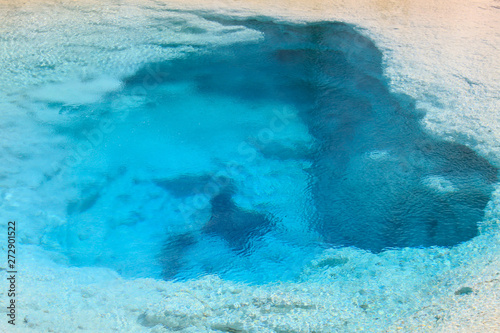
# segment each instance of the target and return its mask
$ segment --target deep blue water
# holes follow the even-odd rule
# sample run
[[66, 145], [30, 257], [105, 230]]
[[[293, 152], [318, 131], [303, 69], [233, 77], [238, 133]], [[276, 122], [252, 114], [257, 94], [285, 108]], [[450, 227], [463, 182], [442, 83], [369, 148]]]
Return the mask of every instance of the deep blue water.
[[[265, 38], [259, 42], [200, 48], [199, 52], [180, 59], [151, 64], [127, 79], [124, 88], [97, 104], [67, 112], [92, 112], [113, 123], [113, 129], [101, 137], [93, 135], [99, 149], [73, 170], [79, 179], [81, 199], [68, 203], [69, 229], [57, 236], [75, 265], [108, 265], [128, 276], [160, 276], [166, 279], [184, 279], [212, 273], [231, 279], [257, 282], [296, 279], [304, 265], [323, 249], [332, 246], [353, 246], [376, 253], [388, 248], [411, 247], [452, 246], [474, 237], [497, 176], [497, 170], [467, 147], [439, 140], [426, 134], [420, 123], [424, 111], [416, 109], [410, 97], [391, 93], [383, 73], [382, 54], [372, 42], [347, 24], [327, 22], [304, 24], [274, 23], [266, 19], [235, 21], [218, 19], [223, 24], [249, 27], [263, 32]], [[60, 128], [81, 140], [89, 140], [99, 120], [90, 117], [71, 128]], [[298, 124], [312, 140], [302, 142], [290, 134], [287, 138], [282, 128]], [[305, 175], [305, 187], [282, 182], [288, 171], [291, 178], [301, 172]], [[303, 206], [297, 207], [297, 197], [309, 198]], [[305, 233], [296, 232], [295, 224], [305, 226]], [[260, 193], [278, 193], [279, 197]]]

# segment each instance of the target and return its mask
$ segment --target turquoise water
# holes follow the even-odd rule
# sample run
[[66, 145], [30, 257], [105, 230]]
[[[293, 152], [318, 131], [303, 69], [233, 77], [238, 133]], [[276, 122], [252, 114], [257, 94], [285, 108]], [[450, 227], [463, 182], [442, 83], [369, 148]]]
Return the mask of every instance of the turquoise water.
[[57, 132], [69, 136], [77, 148], [64, 162], [75, 180], [79, 197], [66, 205], [68, 224], [50, 231], [51, 247], [65, 252], [74, 266], [109, 266], [127, 277], [152, 277], [182, 280], [215, 273], [226, 279], [259, 283], [299, 279], [305, 265], [325, 248], [351, 246], [374, 252], [405, 247], [452, 246], [474, 237], [496, 180], [497, 170], [467, 147], [438, 140], [425, 133], [419, 122], [426, 110], [417, 110], [410, 97], [391, 93], [383, 73], [382, 54], [372, 42], [347, 24], [326, 22], [303, 25], [271, 22], [263, 18], [243, 21], [210, 18], [233, 29], [251, 28], [263, 33], [262, 40], [235, 43], [228, 46], [197, 46], [197, 51], [179, 59], [152, 63], [125, 79], [121, 89], [92, 104], [72, 106], [61, 105], [61, 113], [79, 115], [78, 121], [57, 125]]

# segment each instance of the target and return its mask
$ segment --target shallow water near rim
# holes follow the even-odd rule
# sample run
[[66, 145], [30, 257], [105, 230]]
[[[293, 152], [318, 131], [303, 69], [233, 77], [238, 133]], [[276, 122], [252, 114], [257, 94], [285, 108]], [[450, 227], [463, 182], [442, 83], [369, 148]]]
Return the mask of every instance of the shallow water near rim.
[[93, 115], [69, 126], [61, 126], [60, 131], [71, 135], [84, 144], [96, 147], [91, 156], [75, 166], [72, 171], [78, 180], [80, 198], [68, 204], [69, 227], [54, 230], [53, 236], [75, 265], [99, 265], [111, 267], [126, 276], [146, 276], [183, 279], [214, 273], [224, 278], [258, 283], [299, 278], [304, 265], [325, 247], [352, 246], [375, 252], [401, 247], [453, 246], [474, 237], [496, 180], [497, 170], [467, 147], [437, 140], [426, 134], [419, 123], [422, 113], [408, 96], [392, 95], [383, 76], [382, 55], [373, 43], [348, 25], [340, 23], [288, 24], [267, 22], [263, 20], [231, 21], [218, 18], [218, 22], [236, 28], [243, 26], [263, 32], [263, 40], [222, 47], [203, 47], [194, 55], [162, 63], [152, 63], [126, 80], [123, 88], [96, 104], [64, 110]]

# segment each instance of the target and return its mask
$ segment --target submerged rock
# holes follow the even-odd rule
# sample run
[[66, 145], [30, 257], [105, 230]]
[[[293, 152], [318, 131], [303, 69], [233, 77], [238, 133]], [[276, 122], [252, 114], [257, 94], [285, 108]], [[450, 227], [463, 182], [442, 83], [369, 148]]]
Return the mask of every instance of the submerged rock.
[[455, 290], [455, 295], [468, 295], [473, 293], [475, 291], [470, 287], [461, 287], [461, 288], [456, 291]]
[[211, 216], [208, 222], [202, 227], [201, 232], [196, 231], [168, 237], [163, 247], [160, 260], [163, 265], [163, 278], [168, 279], [175, 278], [176, 274], [181, 270], [185, 260], [184, 256], [199, 240], [204, 235], [219, 237], [226, 242], [231, 249], [242, 255], [246, 255], [251, 252], [253, 241], [268, 232], [272, 230], [275, 224], [274, 220], [271, 216], [253, 211], [244, 209], [236, 205], [232, 198], [236, 190], [232, 183], [223, 188], [210, 200], [211, 210]]
[[223, 238], [229, 245], [233, 249], [239, 252], [249, 250], [249, 242], [251, 238], [261, 236], [272, 229], [275, 221], [264, 214], [242, 209], [235, 204], [232, 198], [234, 191], [232, 188], [228, 187], [212, 198], [211, 203], [211, 217], [207, 224], [201, 229], [205, 233], [215, 235]]

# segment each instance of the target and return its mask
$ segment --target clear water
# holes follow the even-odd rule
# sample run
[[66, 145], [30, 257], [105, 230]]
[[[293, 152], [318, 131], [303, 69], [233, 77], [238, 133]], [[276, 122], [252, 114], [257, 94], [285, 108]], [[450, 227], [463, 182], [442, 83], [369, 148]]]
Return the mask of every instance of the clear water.
[[199, 47], [199, 51], [181, 59], [151, 63], [126, 80], [122, 89], [93, 104], [62, 108], [61, 112], [81, 115], [75, 123], [59, 125], [58, 131], [72, 138], [77, 148], [65, 162], [73, 174], [79, 198], [67, 204], [68, 225], [49, 231], [47, 247], [62, 249], [75, 265], [108, 266], [129, 277], [160, 277], [166, 279], [186, 279], [215, 273], [224, 278], [257, 283], [298, 279], [305, 264], [326, 247], [351, 245], [374, 253], [396, 247], [452, 246], [474, 237], [498, 171], [471, 150], [461, 145], [436, 140], [424, 132], [419, 122], [423, 111], [416, 110], [410, 97], [392, 94], [383, 75], [382, 54], [371, 41], [344, 23], [322, 23], [298, 25], [255, 20], [235, 21], [211, 18], [230, 27], [244, 26], [263, 32], [263, 40], [216, 47]]

